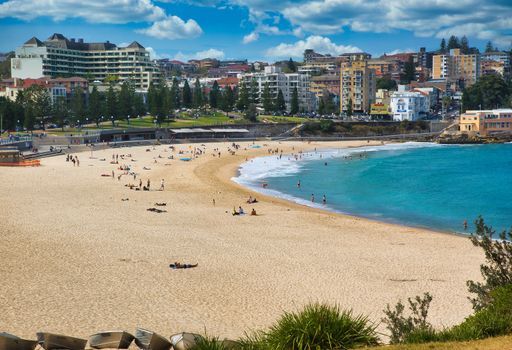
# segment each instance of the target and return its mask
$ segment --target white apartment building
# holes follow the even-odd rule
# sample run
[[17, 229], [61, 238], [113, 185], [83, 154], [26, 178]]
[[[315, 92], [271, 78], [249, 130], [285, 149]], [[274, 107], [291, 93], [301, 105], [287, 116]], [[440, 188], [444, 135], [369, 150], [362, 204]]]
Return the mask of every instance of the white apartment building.
[[15, 57], [11, 59], [11, 69], [13, 78], [27, 79], [28, 78], [77, 76], [86, 77], [91, 80], [103, 81], [110, 76], [116, 76], [120, 82], [130, 80], [134, 85], [136, 89], [148, 89], [150, 82], [158, 82], [160, 78], [160, 72], [156, 65], [150, 60], [149, 53], [143, 46], [135, 41], [126, 47], [118, 47], [110, 42], [96, 43], [86, 43], [81, 39], [68, 39], [61, 34], [56, 33], [43, 42], [34, 37], [15, 50]]
[[400, 91], [392, 94], [391, 96], [390, 105], [394, 121], [402, 121], [406, 120], [413, 121], [419, 120], [427, 114], [430, 108], [429, 103], [429, 98], [427, 94], [419, 92], [410, 92]]
[[293, 91], [295, 87], [297, 88], [299, 103], [299, 109], [303, 111], [310, 112], [316, 110], [316, 99], [315, 94], [310, 91], [310, 75], [298, 73], [282, 73], [281, 68], [274, 66], [266, 66], [263, 72], [244, 74], [240, 76], [242, 81], [250, 86], [251, 82], [255, 80], [257, 84], [260, 104], [261, 104], [264, 89], [266, 84], [268, 83], [270, 93], [273, 99], [276, 99], [280, 89], [282, 91], [287, 108], [290, 112]]

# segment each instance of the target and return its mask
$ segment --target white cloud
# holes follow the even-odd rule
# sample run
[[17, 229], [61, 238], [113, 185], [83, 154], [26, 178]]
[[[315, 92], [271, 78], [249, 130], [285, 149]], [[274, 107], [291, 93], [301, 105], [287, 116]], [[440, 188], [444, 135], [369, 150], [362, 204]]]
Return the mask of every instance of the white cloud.
[[171, 40], [193, 38], [200, 36], [203, 32], [201, 28], [195, 20], [191, 19], [185, 22], [180, 18], [176, 16], [170, 16], [160, 21], [154, 22], [149, 28], [136, 30], [136, 32], [161, 39], [166, 39]]
[[257, 32], [253, 32], [249, 34], [245, 36], [244, 36], [243, 40], [243, 44], [248, 44], [252, 42], [257, 41], [259, 38], [259, 34]]
[[175, 60], [183, 61], [187, 61], [193, 59], [200, 59], [209, 58], [222, 60], [225, 56], [225, 53], [222, 51], [217, 49], [211, 48], [206, 50], [190, 54], [185, 54], [180, 51], [174, 57]]
[[[340, 33], [347, 29], [358, 32], [369, 32], [382, 33], [403, 30], [412, 32], [419, 37], [439, 37], [453, 35], [467, 35], [469, 39], [474, 38], [485, 40], [490, 40], [503, 46], [509, 47], [512, 40], [512, 0], [437, 0], [433, 1], [417, 0], [259, 0], [218, 0], [214, 6], [227, 3], [247, 8], [249, 12], [249, 21], [257, 25], [253, 32], [265, 33], [257, 29], [260, 25], [265, 24], [282, 28], [290, 24], [296, 34], [303, 33], [322, 35]], [[269, 34], [291, 34], [286, 30], [280, 30]], [[282, 19], [277, 23], [276, 15]], [[215, 0], [206, 0], [209, 4]]]
[[170, 56], [171, 55], [165, 54], [159, 54], [153, 49], [155, 48], [149, 47], [144, 48], [149, 52], [150, 58], [152, 60], [158, 59], [169, 58]]
[[353, 46], [337, 45], [328, 38], [320, 36], [310, 36], [304, 40], [300, 40], [292, 44], [281, 43], [277, 46], [270, 48], [265, 52], [268, 57], [276, 57], [280, 58], [287, 57], [301, 57], [305, 49], [312, 49], [320, 53], [329, 53], [338, 55], [349, 52], [361, 52], [360, 48]]
[[418, 50], [416, 49], [406, 48], [408, 49], [396, 49], [392, 51], [384, 53], [387, 55], [394, 55], [402, 53], [408, 53], [415, 52]]
[[59, 21], [71, 18], [82, 18], [89, 22], [96, 23], [126, 23], [130, 22], [155, 21], [165, 17], [165, 11], [161, 8], [155, 5], [149, 0], [89, 0], [85, 1], [65, 0], [39, 0], [35, 1], [19, 0], [8, 0], [0, 4], [0, 18], [8, 17], [12, 17], [24, 20], [31, 20], [38, 17], [45, 16], [51, 17], [54, 21]]

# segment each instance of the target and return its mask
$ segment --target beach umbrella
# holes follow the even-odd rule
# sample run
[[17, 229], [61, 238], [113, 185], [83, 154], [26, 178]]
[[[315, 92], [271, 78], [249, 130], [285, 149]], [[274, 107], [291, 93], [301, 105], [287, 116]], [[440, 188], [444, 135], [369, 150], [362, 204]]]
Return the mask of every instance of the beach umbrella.
[[174, 350], [186, 350], [191, 349], [195, 346], [196, 346], [199, 341], [203, 339], [203, 337], [202, 336], [198, 334], [182, 332], [171, 336], [170, 339]]

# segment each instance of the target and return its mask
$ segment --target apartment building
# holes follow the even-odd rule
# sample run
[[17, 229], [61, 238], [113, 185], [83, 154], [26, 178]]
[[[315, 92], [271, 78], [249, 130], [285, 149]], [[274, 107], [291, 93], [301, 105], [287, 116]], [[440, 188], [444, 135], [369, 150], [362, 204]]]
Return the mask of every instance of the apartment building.
[[400, 61], [396, 59], [385, 58], [383, 59], [372, 59], [368, 60], [368, 67], [374, 70], [376, 77], [390, 76], [391, 77], [398, 80], [400, 79], [401, 65]]
[[150, 60], [149, 53], [144, 47], [135, 41], [125, 47], [118, 47], [114, 44], [107, 41], [100, 43], [87, 43], [80, 39], [69, 39], [62, 35], [55, 33], [44, 42], [34, 37], [30, 39], [15, 51], [15, 57], [11, 59], [11, 65], [12, 77], [24, 79], [31, 78], [39, 78], [44, 76], [55, 77], [79, 76], [92, 80], [104, 81], [108, 77], [116, 77], [121, 82], [127, 80], [131, 81], [137, 89], [148, 89], [150, 82], [158, 82], [160, 78], [160, 72], [157, 66]]
[[308, 74], [294, 73], [283, 73], [280, 67], [274, 66], [266, 66], [263, 72], [251, 73], [241, 75], [241, 82], [247, 84], [248, 87], [255, 80], [257, 87], [258, 100], [262, 103], [263, 92], [266, 84], [268, 84], [271, 97], [276, 100], [279, 90], [282, 91], [288, 112], [291, 108], [291, 101], [294, 88], [297, 88], [299, 100], [299, 109], [306, 112], [311, 112], [316, 110], [316, 97], [310, 90], [311, 79]]
[[469, 110], [460, 116], [459, 123], [460, 132], [466, 134], [478, 134], [484, 136], [494, 133], [512, 132], [512, 109], [495, 109], [493, 110]]
[[480, 55], [481, 67], [481, 75], [497, 74], [505, 78], [510, 77], [511, 73], [510, 56], [509, 52], [496, 51], [498, 52], [487, 52]]
[[375, 70], [369, 68], [368, 60], [358, 60], [343, 64], [340, 70], [340, 110], [343, 114], [347, 112], [349, 103], [352, 102], [352, 111], [368, 113], [370, 109], [370, 105], [375, 102], [376, 86]]
[[324, 75], [316, 76], [311, 77], [310, 91], [315, 94], [317, 98], [322, 98], [324, 91], [328, 91], [330, 94], [339, 95], [340, 91], [340, 79], [339, 75], [328, 74]]
[[480, 56], [476, 54], [461, 54], [460, 49], [452, 49], [449, 54], [439, 55], [434, 55], [433, 57], [432, 78], [436, 80], [438, 79], [442, 79], [459, 82], [461, 87], [473, 85], [480, 78]]
[[411, 121], [416, 121], [426, 116], [430, 108], [428, 94], [421, 92], [401, 91], [392, 93], [390, 104], [393, 120], [398, 121], [402, 121], [406, 120]]

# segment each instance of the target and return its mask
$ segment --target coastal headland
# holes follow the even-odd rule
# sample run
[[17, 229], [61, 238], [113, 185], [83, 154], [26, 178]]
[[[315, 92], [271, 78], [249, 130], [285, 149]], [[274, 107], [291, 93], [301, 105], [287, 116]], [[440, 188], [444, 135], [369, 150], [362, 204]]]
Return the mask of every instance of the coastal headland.
[[[439, 327], [455, 324], [471, 313], [465, 280], [478, 280], [483, 254], [464, 237], [331, 213], [260, 195], [231, 181], [241, 163], [254, 157], [267, 155], [270, 148], [290, 153], [318, 148], [353, 147], [367, 145], [367, 141], [333, 142], [261, 142], [261, 149], [250, 148], [251, 143], [244, 141], [232, 156], [231, 143], [189, 144], [175, 145], [174, 151], [167, 145], [130, 147], [79, 153], [80, 166], [74, 166], [62, 156], [42, 160], [40, 168], [1, 168], [0, 173], [1, 226], [0, 263], [0, 330], [31, 338], [39, 330], [84, 337], [103, 329], [133, 329], [140, 325], [165, 335], [185, 330], [233, 338], [268, 326], [287, 310], [295, 310], [310, 302], [337, 303], [378, 322], [386, 305], [428, 291], [434, 296], [430, 313], [432, 323]], [[253, 207], [259, 215], [232, 216], [232, 209], [239, 206], [249, 212]], [[198, 264], [197, 268], [173, 270], [168, 265], [174, 262]], [[147, 184], [149, 178], [151, 182], [150, 191], [137, 191], [125, 185]], [[166, 203], [162, 213], [147, 211], [156, 203]], [[125, 165], [137, 174], [135, 179], [118, 168]], [[249, 196], [258, 198], [256, 205], [245, 203]], [[201, 149], [203, 154], [194, 159], [193, 148]], [[111, 164], [112, 156], [118, 154], [118, 164]], [[162, 178], [165, 183], [164, 191], [159, 190]], [[189, 156], [192, 161], [180, 161]]]

